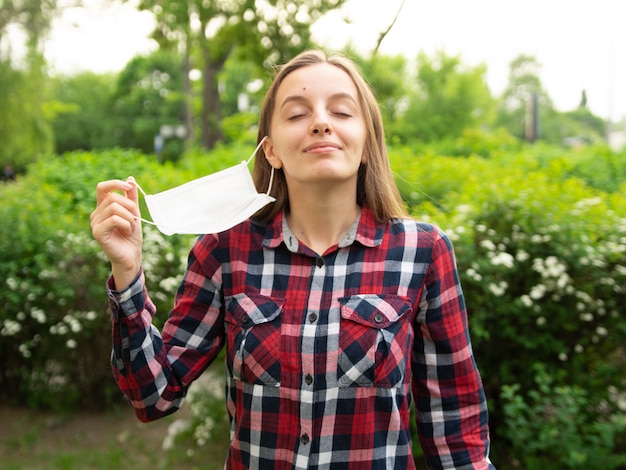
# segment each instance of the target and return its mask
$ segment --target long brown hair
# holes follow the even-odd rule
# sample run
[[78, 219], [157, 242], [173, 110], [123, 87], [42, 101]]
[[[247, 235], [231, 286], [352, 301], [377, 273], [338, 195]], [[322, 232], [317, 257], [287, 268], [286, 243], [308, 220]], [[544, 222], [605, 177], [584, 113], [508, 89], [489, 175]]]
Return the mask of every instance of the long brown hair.
[[[395, 217], [403, 218], [408, 216], [391, 171], [387, 153], [382, 119], [376, 98], [354, 63], [346, 57], [336, 55], [328, 57], [322, 52], [315, 49], [301, 53], [279, 68], [265, 96], [260, 115], [257, 143], [270, 134], [271, 120], [274, 110], [277, 92], [285, 77], [297, 69], [312, 65], [327, 63], [339, 68], [349, 75], [357, 88], [366, 128], [366, 140], [364, 149], [367, 163], [360, 166], [357, 183], [357, 203], [361, 206], [367, 206], [372, 210], [377, 220], [386, 221]], [[276, 170], [270, 194], [277, 199], [275, 203], [267, 205], [254, 216], [257, 220], [268, 223], [281, 211], [289, 207], [287, 186], [283, 170]], [[261, 147], [255, 159], [253, 178], [258, 191], [266, 191], [269, 183], [271, 168]]]

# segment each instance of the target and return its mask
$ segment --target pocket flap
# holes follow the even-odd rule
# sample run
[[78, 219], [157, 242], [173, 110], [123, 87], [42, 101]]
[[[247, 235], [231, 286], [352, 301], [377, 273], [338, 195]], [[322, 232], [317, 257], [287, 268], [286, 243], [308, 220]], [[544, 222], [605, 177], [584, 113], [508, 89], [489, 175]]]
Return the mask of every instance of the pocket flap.
[[249, 328], [253, 326], [273, 321], [281, 312], [284, 304], [284, 300], [276, 300], [269, 297], [257, 294], [251, 294], [241, 293], [233, 296], [226, 297], [225, 300], [227, 314], [226, 321], [233, 323], [243, 328]]
[[406, 297], [390, 295], [364, 294], [340, 298], [341, 310], [342, 318], [356, 322], [373, 328], [382, 329], [386, 328], [412, 309], [411, 305]]

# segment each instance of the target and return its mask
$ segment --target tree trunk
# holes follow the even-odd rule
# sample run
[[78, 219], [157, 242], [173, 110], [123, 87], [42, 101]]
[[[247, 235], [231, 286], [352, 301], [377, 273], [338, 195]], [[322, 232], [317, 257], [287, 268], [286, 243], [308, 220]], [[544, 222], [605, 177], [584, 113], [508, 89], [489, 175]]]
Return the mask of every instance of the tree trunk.
[[201, 136], [201, 143], [202, 147], [208, 150], [212, 149], [222, 138], [220, 126], [221, 116], [221, 111], [217, 75], [221, 68], [220, 64], [213, 63], [207, 58], [203, 68], [203, 86], [202, 99], [201, 122], [202, 129]]
[[201, 119], [201, 146], [207, 150], [214, 148], [216, 144], [222, 140], [221, 123], [221, 109], [219, 91], [218, 74], [223, 68], [226, 60], [233, 48], [229, 48], [223, 52], [215, 59], [209, 51], [209, 39], [203, 38], [201, 41], [201, 48], [203, 64], [203, 78], [202, 102]]
[[191, 108], [192, 98], [192, 90], [190, 80], [190, 72], [191, 70], [189, 53], [190, 49], [190, 35], [187, 34], [185, 42], [185, 47], [183, 59], [183, 75], [182, 79], [183, 83], [183, 121], [185, 129], [185, 149], [188, 150], [194, 142], [194, 137], [193, 120]]

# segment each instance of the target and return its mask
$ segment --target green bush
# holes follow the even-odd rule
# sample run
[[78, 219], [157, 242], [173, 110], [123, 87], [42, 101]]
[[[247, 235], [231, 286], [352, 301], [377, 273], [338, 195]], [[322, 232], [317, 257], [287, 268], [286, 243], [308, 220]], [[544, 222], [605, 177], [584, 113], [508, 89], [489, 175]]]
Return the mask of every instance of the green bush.
[[[453, 241], [465, 292], [474, 347], [490, 403], [493, 461], [503, 468], [617, 469], [626, 467], [626, 318], [622, 309], [626, 302], [626, 175], [624, 156], [596, 147], [566, 152], [556, 147], [518, 145], [505, 135], [472, 133], [455, 142], [390, 149], [390, 156], [401, 192], [414, 215], [443, 227]], [[7, 275], [0, 289], [0, 394], [11, 403], [64, 408], [118, 403], [119, 395], [109, 372], [110, 321], [103, 287], [110, 268], [90, 234], [89, 215], [95, 205], [95, 184], [101, 180], [133, 175], [147, 192], [154, 193], [248, 159], [254, 145], [250, 136], [249, 141], [220, 146], [209, 153], [189, 152], [175, 165], [155, 163], [155, 159], [132, 152], [75, 153], [35, 164], [17, 183], [0, 186], [0, 270]], [[149, 289], [159, 309], [157, 325], [163, 324], [194, 237], [164, 237], [150, 225], [145, 225], [144, 265]], [[210, 441], [211, 432], [224, 433], [223, 391], [203, 388], [200, 381], [190, 399], [191, 418], [175, 445], [196, 447]]]
[[[537, 468], [574, 468], [574, 453], [585, 468], [618, 468], [626, 437], [624, 426], [597, 423], [622, 423], [626, 416], [624, 401], [626, 390], [626, 319], [623, 313], [626, 297], [626, 184], [612, 194], [591, 187], [581, 179], [583, 171], [576, 178], [562, 171], [564, 167], [592, 167], [579, 154], [572, 164], [561, 151], [545, 156], [545, 148], [524, 148], [519, 154], [486, 158], [472, 156], [465, 158], [420, 155], [405, 165], [396, 157], [395, 164], [413, 171], [404, 174], [403, 192], [411, 188], [410, 177], [419, 184], [419, 192], [411, 209], [416, 217], [432, 220], [448, 232], [455, 245], [459, 270], [465, 291], [474, 346], [492, 409], [493, 454], [497, 463], [519, 461], [519, 468], [529, 468], [544, 453], [517, 442], [510, 430], [513, 422], [517, 428], [524, 422], [512, 420], [511, 391], [538, 416], [550, 405], [545, 397], [534, 396], [537, 387], [535, 370], [539, 365], [550, 379], [551, 390], [566, 394], [584, 412], [577, 412], [576, 423], [587, 434], [588, 442], [571, 444], [571, 454], [556, 451], [550, 454], [554, 466]], [[539, 438], [534, 426], [547, 433], [556, 425], [553, 421], [539, 419], [518, 432]], [[603, 465], [594, 459], [596, 441], [603, 441]], [[590, 151], [587, 157], [597, 163], [597, 157]], [[561, 416], [572, 409], [563, 408]], [[516, 454], [523, 446], [527, 452]], [[428, 196], [435, 194], [434, 203]]]
[[615, 453], [616, 436], [626, 430], [626, 418], [625, 414], [609, 415], [593, 410], [597, 404], [590, 400], [589, 392], [576, 385], [554, 385], [555, 380], [546, 370], [544, 365], [538, 364], [533, 369], [536, 386], [527, 393], [526, 399], [520, 392], [520, 384], [507, 385], [502, 388], [506, 434], [511, 443], [512, 455], [524, 456], [512, 459], [512, 466], [529, 470], [594, 469], [607, 469], [622, 468], [626, 463], [626, 455]]
[[[104, 286], [110, 266], [90, 234], [89, 215], [95, 206], [95, 186], [99, 180], [125, 177], [131, 173], [151, 183], [159, 178], [168, 179], [168, 169], [139, 154], [114, 150], [97, 154], [77, 153], [40, 162], [30, 167], [28, 175], [0, 188], [0, 270], [5, 277], [0, 289], [0, 394], [11, 403], [40, 407], [67, 409], [77, 406], [98, 407], [115, 402], [120, 397], [111, 376], [108, 358], [110, 354], [110, 320]], [[182, 271], [190, 243], [188, 239], [173, 237], [166, 238], [150, 226], [145, 226], [145, 265], [159, 281], [151, 288], [156, 304], [166, 313]]]

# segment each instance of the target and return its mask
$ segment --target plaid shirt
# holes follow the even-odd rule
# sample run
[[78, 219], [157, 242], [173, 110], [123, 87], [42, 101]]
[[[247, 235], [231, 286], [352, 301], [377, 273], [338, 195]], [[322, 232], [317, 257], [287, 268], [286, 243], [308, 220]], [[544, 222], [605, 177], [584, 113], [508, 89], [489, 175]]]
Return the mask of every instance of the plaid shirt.
[[227, 407], [231, 424], [231, 443], [225, 469], [415, 469], [411, 448], [409, 409], [413, 390], [419, 436], [430, 469], [493, 469], [488, 458], [489, 439], [486, 400], [470, 344], [465, 307], [450, 240], [435, 226], [406, 219], [379, 224], [366, 207], [345, 238], [321, 257], [297, 240], [280, 214], [268, 227], [246, 222], [220, 234], [200, 236], [190, 254], [188, 267], [178, 291], [175, 305], [161, 334], [150, 323], [155, 310], [144, 287], [143, 274], [124, 292], [109, 291], [113, 316], [113, 369], [115, 378], [143, 422], [155, 419], [177, 410], [190, 383], [202, 373], [226, 343]]

